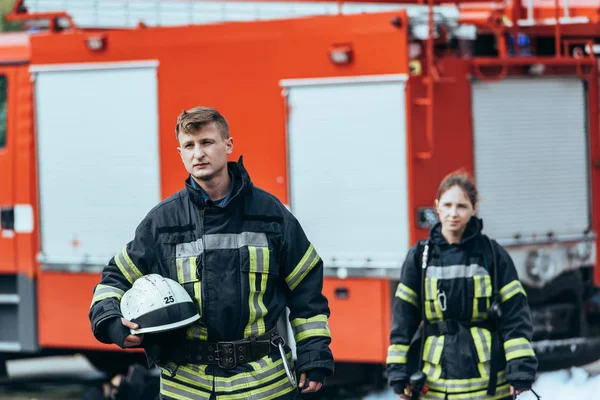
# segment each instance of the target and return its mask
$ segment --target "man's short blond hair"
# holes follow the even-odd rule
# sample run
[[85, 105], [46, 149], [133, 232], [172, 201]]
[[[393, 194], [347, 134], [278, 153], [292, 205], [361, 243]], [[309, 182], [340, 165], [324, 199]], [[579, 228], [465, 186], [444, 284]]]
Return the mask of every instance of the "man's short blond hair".
[[193, 134], [209, 124], [214, 123], [220, 131], [224, 139], [230, 138], [230, 136], [228, 123], [222, 114], [214, 108], [199, 106], [183, 112], [178, 116], [175, 130], [177, 140], [179, 137], [179, 133]]

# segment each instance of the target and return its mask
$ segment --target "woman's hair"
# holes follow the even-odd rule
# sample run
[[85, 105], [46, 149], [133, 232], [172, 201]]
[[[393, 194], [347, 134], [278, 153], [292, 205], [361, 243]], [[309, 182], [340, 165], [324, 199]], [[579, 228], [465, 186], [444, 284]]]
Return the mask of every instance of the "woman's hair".
[[441, 196], [447, 191], [453, 187], [456, 186], [460, 187], [465, 193], [471, 202], [474, 208], [478, 202], [479, 198], [478, 191], [475, 184], [466, 171], [462, 169], [453, 172], [447, 175], [442, 181], [438, 189], [436, 200], [440, 200]]

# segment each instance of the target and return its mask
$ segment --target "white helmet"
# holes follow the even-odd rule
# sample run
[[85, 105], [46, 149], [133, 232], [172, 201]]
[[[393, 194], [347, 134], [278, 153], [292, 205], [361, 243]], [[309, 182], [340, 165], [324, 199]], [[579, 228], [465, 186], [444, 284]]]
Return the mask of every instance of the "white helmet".
[[121, 311], [124, 318], [139, 325], [139, 329], [130, 329], [132, 334], [152, 333], [168, 331], [189, 325], [200, 318], [197, 306], [183, 287], [175, 281], [156, 274], [150, 274], [137, 279], [129, 290], [123, 296], [120, 303]]

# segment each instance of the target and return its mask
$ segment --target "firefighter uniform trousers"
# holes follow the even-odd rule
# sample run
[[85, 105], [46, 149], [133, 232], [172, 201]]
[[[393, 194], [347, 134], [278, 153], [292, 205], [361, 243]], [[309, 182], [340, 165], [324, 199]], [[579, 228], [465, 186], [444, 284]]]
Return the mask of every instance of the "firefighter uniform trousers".
[[[420, 349], [419, 342], [409, 346], [421, 320], [421, 306], [429, 324], [444, 328], [426, 332], [422, 358], [428, 393], [421, 395], [421, 399], [450, 400], [486, 400], [511, 398], [509, 382], [519, 381], [532, 383], [535, 379], [537, 360], [531, 345], [532, 329], [531, 319], [525, 292], [519, 280], [513, 263], [507, 252], [493, 240], [499, 292], [503, 316], [499, 329], [487, 319], [492, 295], [492, 281], [485, 258], [484, 244], [481, 235], [482, 221], [474, 217], [467, 226], [463, 239], [460, 243], [449, 245], [442, 236], [439, 224], [432, 229], [430, 241], [433, 245], [424, 280], [424, 304], [421, 304], [421, 250], [419, 244], [410, 249], [402, 269], [400, 282], [396, 290], [393, 309], [393, 322], [386, 364], [389, 382], [408, 382], [410, 375], [417, 368]], [[492, 356], [493, 352], [497, 374], [496, 394], [491, 395], [486, 394], [492, 366]], [[492, 334], [497, 334], [496, 348], [492, 348]]]

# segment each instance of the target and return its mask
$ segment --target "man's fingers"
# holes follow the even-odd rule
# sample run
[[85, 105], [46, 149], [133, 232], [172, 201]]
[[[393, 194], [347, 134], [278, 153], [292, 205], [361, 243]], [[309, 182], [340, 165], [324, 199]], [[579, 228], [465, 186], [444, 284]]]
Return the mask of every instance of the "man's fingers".
[[139, 327], [137, 324], [125, 319], [126, 318], [122, 318], [122, 324], [127, 327], [131, 329], [138, 329]]
[[319, 390], [322, 384], [318, 382], [311, 381], [307, 384], [309, 385], [301, 392], [304, 393], [315, 392]]
[[129, 347], [138, 346], [142, 343], [144, 335], [128, 335], [124, 340], [124, 344], [123, 342], [124, 347]]
[[306, 373], [302, 373], [300, 377], [299, 384], [298, 383], [299, 388], [303, 388], [306, 380]]

